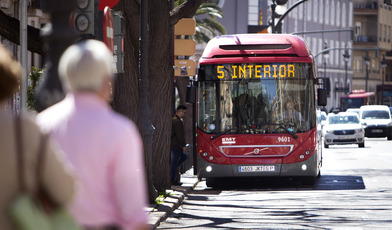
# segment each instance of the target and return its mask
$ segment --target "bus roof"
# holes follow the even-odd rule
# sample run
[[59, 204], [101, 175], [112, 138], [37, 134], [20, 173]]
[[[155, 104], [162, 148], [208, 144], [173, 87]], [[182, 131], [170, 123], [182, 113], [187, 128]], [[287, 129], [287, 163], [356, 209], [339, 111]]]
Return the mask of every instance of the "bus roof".
[[304, 39], [296, 35], [282, 34], [238, 34], [234, 35], [225, 35], [216, 37], [209, 41], [201, 57], [200, 62], [204, 62], [202, 60], [213, 59], [247, 57], [278, 57], [301, 57], [307, 59], [302, 61], [310, 61], [311, 56], [311, 52]]

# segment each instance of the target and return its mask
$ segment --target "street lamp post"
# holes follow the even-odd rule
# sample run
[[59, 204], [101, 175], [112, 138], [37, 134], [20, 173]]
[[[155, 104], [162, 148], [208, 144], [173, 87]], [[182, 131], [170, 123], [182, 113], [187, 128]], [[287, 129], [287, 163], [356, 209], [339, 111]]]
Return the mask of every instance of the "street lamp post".
[[287, 9], [284, 7], [283, 6], [284, 12], [280, 12], [279, 15], [281, 15], [278, 20], [275, 26], [275, 18], [277, 14], [278, 9], [277, 7], [283, 8], [281, 6], [287, 3], [288, 0], [273, 0], [272, 3], [271, 8], [272, 12], [271, 25], [271, 29], [272, 33], [281, 33], [282, 31], [281, 27], [283, 19], [287, 16], [287, 14], [293, 10], [296, 7], [308, 0], [300, 0], [292, 5], [289, 9]]
[[[325, 51], [323, 52], [324, 66], [324, 83], [326, 83], [326, 61], [329, 57], [329, 51]], [[328, 45], [327, 42], [324, 42], [324, 50], [328, 49]], [[326, 87], [327, 89], [327, 96], [329, 95], [329, 91], [328, 87]], [[324, 105], [324, 109], [325, 111], [325, 107]], [[328, 83], [327, 86], [329, 85]]]
[[347, 46], [346, 44], [345, 50], [343, 54], [343, 56], [345, 64], [345, 92], [346, 96], [348, 92], [348, 86], [347, 82], [348, 78], [348, 64], [350, 57]]
[[387, 66], [385, 56], [385, 54], [383, 54], [383, 57], [381, 61], [382, 73], [382, 83], [381, 98], [381, 104], [385, 103], [384, 102], [384, 80], [385, 70]]
[[[323, 54], [324, 60], [324, 80], [326, 77], [326, 61], [329, 57], [329, 51], [325, 51]], [[327, 42], [324, 42], [324, 50], [328, 49], [328, 46]]]
[[364, 59], [366, 66], [366, 78], [365, 91], [368, 92], [368, 82], [369, 74], [370, 58], [368, 52], [369, 51], [366, 51], [366, 55], [365, 55]]

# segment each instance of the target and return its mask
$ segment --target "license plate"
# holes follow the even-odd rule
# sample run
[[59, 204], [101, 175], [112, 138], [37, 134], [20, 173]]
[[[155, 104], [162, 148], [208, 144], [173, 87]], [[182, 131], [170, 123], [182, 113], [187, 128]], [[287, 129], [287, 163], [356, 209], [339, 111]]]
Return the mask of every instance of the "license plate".
[[375, 133], [381, 133], [384, 131], [381, 129], [374, 129], [370, 132]]
[[259, 166], [239, 166], [239, 172], [271, 172], [276, 171], [276, 169], [275, 165], [261, 165]]
[[349, 136], [338, 136], [338, 139], [343, 140], [352, 138]]

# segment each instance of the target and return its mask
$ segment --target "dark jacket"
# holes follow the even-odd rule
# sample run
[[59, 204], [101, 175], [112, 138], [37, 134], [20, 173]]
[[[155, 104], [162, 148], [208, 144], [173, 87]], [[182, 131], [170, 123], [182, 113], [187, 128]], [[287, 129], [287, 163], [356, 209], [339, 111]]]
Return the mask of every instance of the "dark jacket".
[[171, 142], [171, 149], [180, 148], [186, 147], [185, 146], [186, 142], [185, 144], [184, 128], [183, 124], [180, 118], [176, 115], [175, 114], [172, 118], [172, 123]]

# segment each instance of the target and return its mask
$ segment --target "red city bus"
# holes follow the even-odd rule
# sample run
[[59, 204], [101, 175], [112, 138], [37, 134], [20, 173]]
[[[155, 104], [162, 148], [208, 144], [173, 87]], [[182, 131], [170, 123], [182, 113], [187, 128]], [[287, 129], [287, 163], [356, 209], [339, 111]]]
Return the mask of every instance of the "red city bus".
[[371, 105], [375, 104], [375, 93], [373, 92], [365, 92], [365, 90], [353, 90], [349, 95], [341, 96], [340, 99], [340, 109], [341, 111], [345, 111], [350, 108], [359, 108], [363, 105]]
[[[317, 85], [315, 74], [315, 68], [310, 50], [303, 39], [293, 35], [271, 34], [241, 34], [216, 37], [208, 43], [199, 62], [199, 67], [197, 79], [197, 140], [197, 169], [199, 178], [206, 178], [208, 187], [219, 184], [220, 178], [230, 177], [299, 176], [312, 184], [320, 174], [321, 162], [321, 142], [317, 136], [316, 113], [316, 88], [318, 104], [324, 107], [326, 103], [326, 90]], [[291, 112], [294, 107], [296, 112]]]

